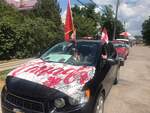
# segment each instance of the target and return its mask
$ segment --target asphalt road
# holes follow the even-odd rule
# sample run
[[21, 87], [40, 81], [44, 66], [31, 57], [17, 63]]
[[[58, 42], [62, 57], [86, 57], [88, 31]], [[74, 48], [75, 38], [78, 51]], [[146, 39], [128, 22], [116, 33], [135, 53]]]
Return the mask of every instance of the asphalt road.
[[105, 112], [103, 113], [150, 113], [150, 47], [137, 46], [133, 46], [135, 47], [131, 48], [129, 57], [128, 58], [124, 67], [122, 67], [120, 73], [119, 84], [115, 86], [113, 86], [105, 102]]
[[125, 66], [121, 68], [119, 80], [119, 84], [115, 86], [113, 86], [105, 102], [105, 112], [103, 113], [150, 113], [150, 47], [136, 46], [130, 50], [130, 54], [126, 62]]

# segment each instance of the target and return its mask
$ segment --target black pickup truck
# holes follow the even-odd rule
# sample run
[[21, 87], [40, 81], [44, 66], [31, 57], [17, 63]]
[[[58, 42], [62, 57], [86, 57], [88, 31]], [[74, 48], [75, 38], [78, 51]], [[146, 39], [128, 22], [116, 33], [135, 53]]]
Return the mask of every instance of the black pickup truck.
[[113, 84], [117, 84], [118, 79], [119, 64], [119, 60], [115, 49], [111, 43], [105, 44], [99, 41], [95, 40], [77, 40], [77, 43], [69, 42], [64, 42], [57, 44], [51, 48], [47, 49], [47, 51], [40, 55], [40, 57], [26, 63], [20, 66], [9, 73], [6, 79], [6, 84], [3, 89], [1, 95], [1, 101], [2, 113], [103, 113], [104, 107], [104, 101], [110, 90]]

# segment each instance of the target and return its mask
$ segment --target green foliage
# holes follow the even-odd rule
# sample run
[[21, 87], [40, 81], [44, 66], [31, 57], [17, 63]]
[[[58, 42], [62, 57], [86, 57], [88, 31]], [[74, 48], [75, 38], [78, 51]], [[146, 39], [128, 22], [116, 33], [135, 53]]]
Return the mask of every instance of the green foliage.
[[77, 37], [92, 36], [96, 36], [97, 33], [99, 29], [98, 30], [98, 25], [101, 25], [99, 24], [100, 22], [100, 13], [96, 13], [95, 10], [95, 5], [91, 4], [87, 4], [87, 7], [84, 7], [80, 8], [80, 7], [75, 5], [72, 9], [73, 13], [74, 21], [74, 23], [77, 28]]
[[[112, 7], [110, 4], [109, 6], [105, 6], [103, 9], [103, 13], [101, 19], [101, 26], [105, 27], [108, 31], [108, 34], [110, 38], [110, 40], [113, 40], [113, 36], [114, 26], [115, 18], [114, 17], [114, 13], [112, 9]], [[116, 39], [118, 37], [120, 33], [124, 31], [123, 24], [122, 25], [121, 21], [117, 20], [116, 25]]]
[[5, 80], [7, 76], [7, 74], [13, 69], [7, 69], [9, 70], [1, 71], [0, 74], [0, 80]]
[[[113, 37], [114, 25], [115, 18], [114, 17], [114, 13], [112, 9], [112, 6], [107, 6], [103, 7], [102, 14], [99, 13], [101, 12], [97, 12], [96, 14], [95, 10], [96, 6], [92, 4], [87, 4], [86, 7], [80, 7], [75, 5], [72, 9], [73, 13], [74, 21], [74, 23], [77, 27], [77, 37], [92, 36], [97, 37], [95, 36], [101, 37], [97, 35], [100, 33], [100, 29], [105, 27], [108, 31], [108, 34], [111, 41]], [[119, 34], [124, 31], [123, 24], [122, 25], [121, 21], [117, 20], [116, 29], [116, 36], [117, 38]]]
[[92, 22], [94, 21], [89, 18], [84, 17], [80, 16], [76, 16], [75, 18], [74, 16], [74, 20], [79, 20], [75, 22], [74, 22], [77, 27], [77, 37], [91, 36], [95, 36], [97, 32], [95, 24], [95, 22]]
[[58, 0], [38, 0], [38, 5], [37, 3], [33, 11], [36, 16], [36, 17], [40, 17], [44, 18], [49, 19], [54, 22], [57, 24], [55, 25], [61, 25], [61, 18], [60, 14], [61, 10], [60, 11], [59, 5], [57, 1]]
[[[59, 7], [57, 7], [58, 4], [54, 2], [56, 0], [43, 0], [39, 3], [45, 4], [41, 6], [47, 8], [43, 8], [42, 12], [39, 12], [37, 16], [37, 11], [41, 10], [37, 8], [40, 8], [35, 6], [34, 10], [26, 11], [19, 11], [12, 7], [11, 7], [4, 2], [0, 1], [0, 49], [0, 59], [9, 59], [14, 57], [15, 58], [20, 58], [31, 57], [35, 55], [42, 50], [48, 47], [53, 45], [63, 39], [63, 37], [62, 39], [63, 33], [62, 26], [59, 13]], [[54, 7], [46, 14], [50, 14], [44, 17], [43, 14], [44, 10], [46, 13], [46, 11], [48, 7], [47, 4], [50, 4], [56, 7]], [[54, 16], [52, 13], [54, 9]]]
[[142, 32], [143, 38], [145, 42], [145, 43], [150, 45], [150, 16], [149, 19], [145, 20], [142, 26]]
[[0, 59], [4, 59], [7, 58], [5, 59], [11, 58], [9, 57], [13, 55], [13, 51], [16, 39], [15, 41], [15, 37], [16, 35], [15, 30], [18, 23], [19, 21], [20, 23], [20, 18], [19, 20], [20, 15], [14, 10], [3, 2], [1, 0], [0, 5], [0, 13], [1, 11], [0, 15], [1, 13], [0, 20]]
[[57, 27], [52, 21], [48, 20], [44, 20], [41, 18], [37, 18], [34, 20], [33, 20], [29, 18], [24, 21], [24, 24], [20, 25], [20, 27], [16, 33], [17, 33], [16, 36], [17, 40], [16, 45], [17, 45], [15, 49], [17, 50], [17, 54], [16, 52], [17, 57], [30, 57], [35, 54], [44, 49], [47, 48], [48, 45], [53, 45], [57, 38], [57, 41], [61, 40], [58, 38], [60, 37], [54, 30], [58, 29], [57, 28]]

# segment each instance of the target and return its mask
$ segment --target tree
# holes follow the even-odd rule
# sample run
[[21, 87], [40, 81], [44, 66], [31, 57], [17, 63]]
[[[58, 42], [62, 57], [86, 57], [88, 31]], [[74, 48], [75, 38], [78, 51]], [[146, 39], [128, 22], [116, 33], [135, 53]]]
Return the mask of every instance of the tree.
[[[38, 3], [37, 6], [40, 6], [36, 7], [32, 10], [20, 11], [18, 10], [14, 7], [12, 7], [2, 0], [0, 2], [0, 53], [0, 60], [2, 59], [19, 58], [32, 57], [38, 53], [40, 51], [48, 47], [52, 46], [62, 40], [63, 40], [63, 30], [59, 12], [60, 11], [57, 2], [54, 2], [54, 0], [42, 0], [39, 5]], [[42, 6], [42, 10], [37, 9], [40, 7], [41, 9]], [[45, 5], [40, 5], [42, 4], [44, 4]], [[48, 6], [46, 5], [49, 4]], [[52, 9], [47, 9], [50, 8]]]
[[33, 20], [29, 18], [24, 21], [24, 24], [20, 25], [19, 29], [17, 29], [16, 34], [16, 45], [15, 49], [17, 52], [16, 51], [16, 56], [21, 58], [24, 57], [30, 57], [37, 54], [40, 51], [46, 48], [50, 45], [52, 46], [53, 45], [58, 41], [60, 40], [56, 32], [54, 31], [57, 27], [52, 21], [48, 20], [46, 21], [41, 18], [37, 18], [34, 20]]
[[146, 44], [150, 44], [150, 16], [149, 19], [145, 20], [143, 24], [142, 25], [142, 32], [143, 38]]
[[57, 26], [58, 26], [62, 25], [60, 13], [61, 11], [58, 3], [57, 0], [38, 0], [37, 4], [35, 6], [33, 11], [36, 17], [41, 17], [46, 19], [50, 19], [51, 21], [55, 22]]
[[97, 14], [95, 11], [96, 6], [92, 4], [86, 4], [86, 7], [82, 7], [82, 8], [78, 6], [75, 5], [72, 9], [73, 13], [74, 23], [77, 28], [77, 37], [92, 36], [96, 36], [96, 35], [99, 30], [98, 26], [100, 25], [100, 15], [99, 11]]
[[37, 4], [35, 6], [31, 12], [32, 12], [32, 17], [36, 18], [39, 17], [44, 19], [46, 23], [48, 21], [50, 21], [54, 23], [52, 24], [56, 26], [54, 30], [54, 27], [53, 29], [49, 29], [51, 30], [55, 33], [56, 33], [55, 42], [57, 42], [57, 40], [58, 40], [59, 43], [59, 40], [57, 39], [63, 38], [61, 39], [63, 39], [64, 34], [63, 25], [61, 20], [61, 16], [60, 14], [61, 10], [59, 5], [57, 1], [58, 0], [38, 0]]
[[5, 1], [1, 0], [0, 3], [0, 13], [1, 11], [0, 16], [0, 59], [8, 59], [15, 55], [14, 51], [14, 47], [16, 42], [16, 35], [15, 30], [20, 23], [22, 23], [22, 20], [25, 20], [21, 17], [23, 17], [17, 10], [11, 7], [7, 4], [6, 5]]
[[[115, 17], [114, 19], [114, 11], [113, 13], [112, 6], [110, 5], [106, 6], [105, 6], [102, 11], [103, 13], [101, 19], [101, 26], [106, 28], [108, 31], [108, 33], [110, 40], [113, 40], [113, 36], [114, 26]], [[124, 30], [123, 23], [122, 25], [121, 21], [117, 20], [116, 24], [117, 22], [116, 27], [116, 37], [114, 38], [117, 38], [121, 32], [125, 31]]]
[[[95, 10], [96, 6], [92, 4], [86, 4], [86, 7], [83, 7], [75, 6], [72, 8], [74, 20], [74, 23], [77, 27], [77, 35], [78, 37], [89, 36], [94, 36], [94, 37], [98, 35], [100, 31], [100, 29], [103, 29], [105, 27], [108, 31], [109, 39], [112, 40], [113, 40], [114, 23], [115, 19], [114, 17], [114, 13], [112, 9], [112, 6], [110, 5], [103, 7], [102, 14], [99, 12], [96, 13]], [[116, 37], [118, 37], [120, 33], [124, 31], [123, 24], [122, 25], [121, 21], [117, 20], [116, 29]], [[98, 37], [100, 37], [99, 35]]]

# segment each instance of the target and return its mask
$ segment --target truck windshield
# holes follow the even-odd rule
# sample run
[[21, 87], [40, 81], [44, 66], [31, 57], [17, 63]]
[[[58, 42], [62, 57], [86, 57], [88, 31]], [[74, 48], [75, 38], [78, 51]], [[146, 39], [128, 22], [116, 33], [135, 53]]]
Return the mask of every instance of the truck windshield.
[[64, 63], [72, 65], [83, 65], [94, 66], [96, 57], [97, 49], [97, 45], [93, 43], [83, 43], [81, 42], [76, 44], [72, 43], [62, 42], [64, 43], [60, 43], [54, 46], [44, 53], [40, 58], [45, 61], [49, 62]]

